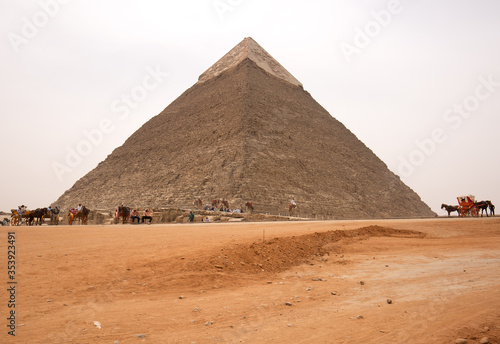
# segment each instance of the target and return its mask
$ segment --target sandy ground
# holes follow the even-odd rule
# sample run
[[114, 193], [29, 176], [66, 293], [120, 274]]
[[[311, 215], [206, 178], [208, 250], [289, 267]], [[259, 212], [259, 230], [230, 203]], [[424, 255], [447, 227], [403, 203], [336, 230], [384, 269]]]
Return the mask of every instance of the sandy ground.
[[[327, 343], [455, 343], [456, 338], [466, 338], [469, 343], [478, 343], [486, 336], [492, 344], [500, 341], [500, 218], [425, 220], [350, 221], [151, 225], [28, 227], [1, 227], [0, 244], [3, 289], [0, 293], [1, 343]], [[16, 337], [8, 336], [7, 232], [15, 230], [16, 262]]]

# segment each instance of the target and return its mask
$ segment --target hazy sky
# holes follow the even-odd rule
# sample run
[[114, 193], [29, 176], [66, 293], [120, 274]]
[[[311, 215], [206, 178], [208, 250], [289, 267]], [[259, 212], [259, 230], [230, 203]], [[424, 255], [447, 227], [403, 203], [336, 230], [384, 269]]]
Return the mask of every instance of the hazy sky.
[[30, 208], [46, 206], [92, 169], [144, 123], [157, 114], [194, 83], [203, 72], [246, 36], [252, 37], [302, 83], [305, 89], [333, 116], [345, 125], [379, 157], [438, 214], [445, 214], [439, 208], [441, 203], [456, 204], [456, 196], [469, 193], [500, 204], [500, 163], [498, 150], [500, 146], [500, 0], [390, 1], [333, 0], [325, 1], [195, 0], [190, 1], [128, 0], [66, 0], [14, 1], [0, 0], [0, 79], [2, 168], [0, 210], [9, 210], [23, 203]]

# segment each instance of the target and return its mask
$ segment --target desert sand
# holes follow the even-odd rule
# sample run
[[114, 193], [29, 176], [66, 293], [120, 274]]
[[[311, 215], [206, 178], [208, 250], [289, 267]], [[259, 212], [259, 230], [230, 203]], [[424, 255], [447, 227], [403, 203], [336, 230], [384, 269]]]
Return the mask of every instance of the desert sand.
[[[476, 344], [487, 337], [490, 343], [499, 343], [500, 336], [500, 218], [447, 219], [346, 221], [161, 224], [153, 225], [1, 227], [0, 244], [3, 288], [0, 293], [1, 343], [366, 343], [454, 343], [459, 337]], [[8, 335], [7, 245], [9, 231], [15, 231], [16, 261], [16, 320], [15, 337]]]

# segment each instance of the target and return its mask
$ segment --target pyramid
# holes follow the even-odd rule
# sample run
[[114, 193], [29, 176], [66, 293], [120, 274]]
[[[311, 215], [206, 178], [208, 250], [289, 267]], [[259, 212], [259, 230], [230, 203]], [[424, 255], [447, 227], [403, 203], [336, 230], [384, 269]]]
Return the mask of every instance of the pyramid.
[[300, 216], [325, 218], [424, 217], [435, 215], [416, 193], [407, 186], [367, 147], [341, 123], [320, 106], [294, 77], [252, 39], [247, 37], [199, 77], [198, 81], [161, 112], [143, 125], [93, 170], [79, 180], [54, 203], [65, 209], [80, 203], [93, 207], [114, 209], [119, 203], [134, 207], [173, 208], [192, 208], [194, 199], [201, 198], [204, 204], [224, 197], [232, 207], [240, 207], [248, 200], [254, 204], [256, 213], [286, 214], [291, 197], [297, 202]]

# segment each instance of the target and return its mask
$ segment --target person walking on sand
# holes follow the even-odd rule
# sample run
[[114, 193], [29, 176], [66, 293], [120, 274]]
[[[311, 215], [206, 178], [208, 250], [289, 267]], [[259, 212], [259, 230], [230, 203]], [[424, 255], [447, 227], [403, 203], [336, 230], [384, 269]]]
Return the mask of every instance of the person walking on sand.
[[142, 221], [140, 222], [144, 223], [145, 218], [147, 221], [149, 218], [149, 224], [153, 223], [152, 222], [152, 218], [153, 212], [150, 208], [148, 208], [144, 211], [144, 215], [142, 217]]
[[193, 212], [191, 210], [189, 217], [189, 221], [192, 222], [193, 222], [195, 217]]

